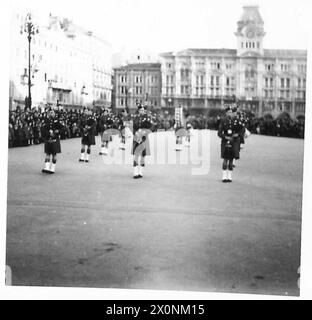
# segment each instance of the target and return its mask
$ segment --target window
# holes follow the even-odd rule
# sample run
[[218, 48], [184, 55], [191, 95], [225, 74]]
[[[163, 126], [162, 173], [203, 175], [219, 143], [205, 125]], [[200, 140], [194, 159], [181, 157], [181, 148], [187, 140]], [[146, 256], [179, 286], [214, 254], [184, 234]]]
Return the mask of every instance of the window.
[[219, 76], [216, 76], [216, 86], [219, 86]]
[[281, 88], [284, 88], [285, 81], [284, 80], [286, 79], [282, 78], [281, 79]]
[[214, 78], [215, 77], [211, 76], [211, 86], [214, 86]]
[[244, 43], [242, 41], [241, 43], [241, 47], [243, 50], [244, 46]]
[[257, 47], [259, 50], [260, 46], [260, 42], [257, 42]]
[[229, 86], [230, 84], [230, 78], [228, 76], [226, 79], [226, 86]]
[[136, 76], [135, 79], [136, 84], [137, 83], [141, 83], [142, 81], [142, 76]]
[[290, 88], [290, 80], [288, 77], [286, 80], [286, 87], [289, 88]]
[[268, 78], [265, 78], [265, 87], [268, 87]]
[[290, 91], [288, 90], [286, 90], [286, 98], [289, 99], [290, 95]]
[[140, 87], [136, 86], [135, 89], [136, 94], [139, 95], [137, 94], [142, 94], [142, 87]]

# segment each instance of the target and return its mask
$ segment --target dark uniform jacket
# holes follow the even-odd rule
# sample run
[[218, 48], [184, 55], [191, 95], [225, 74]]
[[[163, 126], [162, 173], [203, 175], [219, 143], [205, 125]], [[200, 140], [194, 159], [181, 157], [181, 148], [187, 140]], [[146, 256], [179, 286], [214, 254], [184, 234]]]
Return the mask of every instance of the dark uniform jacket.
[[[153, 124], [152, 120], [150, 116], [146, 114], [140, 115], [141, 114], [136, 114], [133, 118], [133, 141], [132, 154], [135, 154], [136, 150], [140, 150], [143, 156], [148, 155], [150, 155], [150, 149], [149, 144], [148, 135]], [[143, 147], [138, 148], [141, 144]]]
[[79, 127], [81, 131], [82, 140], [82, 144], [90, 146], [91, 145], [95, 145], [95, 137], [96, 123], [96, 119], [94, 116], [90, 115], [83, 115], [81, 118], [79, 123]]
[[46, 154], [54, 154], [61, 153], [60, 138], [60, 131], [62, 130], [62, 126], [58, 118], [56, 117], [50, 118], [52, 117], [44, 119], [42, 130], [42, 137], [45, 143], [44, 150]]
[[[221, 120], [218, 130], [218, 136], [222, 139], [221, 142], [221, 158], [228, 158], [229, 153], [225, 152], [228, 151], [226, 147], [231, 147], [232, 158], [237, 159], [239, 159], [240, 155], [239, 153], [240, 149], [240, 138], [244, 129], [244, 127], [238, 117], [230, 118], [232, 117], [226, 117]], [[224, 137], [231, 137], [231, 138], [230, 142]], [[238, 135], [238, 137], [233, 137], [234, 133]]]

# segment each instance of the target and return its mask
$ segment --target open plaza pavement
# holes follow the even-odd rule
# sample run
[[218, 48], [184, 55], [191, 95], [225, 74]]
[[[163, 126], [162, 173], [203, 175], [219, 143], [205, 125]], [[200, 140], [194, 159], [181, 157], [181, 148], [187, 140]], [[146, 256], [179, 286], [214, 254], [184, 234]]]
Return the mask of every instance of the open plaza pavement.
[[[62, 141], [62, 152], [59, 156], [55, 175], [48, 175], [41, 173], [44, 163], [43, 145], [9, 149], [8, 158], [8, 183], [6, 263], [12, 270], [12, 284], [18, 286], [86, 287], [165, 290], [204, 291], [289, 295], [299, 295], [297, 283], [300, 260], [302, 183], [304, 140], [253, 135], [249, 137], [234, 170], [233, 183], [221, 183], [220, 141], [215, 131], [203, 131], [210, 143], [203, 146], [210, 159], [209, 173], [200, 175], [192, 175], [193, 164], [149, 163], [145, 169], [143, 179], [133, 180], [131, 163], [107, 163], [107, 159], [121, 159], [123, 151], [117, 150], [105, 159], [99, 155], [100, 141], [93, 147], [90, 163], [79, 163], [80, 138]], [[174, 132], [151, 133], [152, 160], [155, 149], [155, 136], [159, 145], [172, 146], [168, 141], [174, 141]], [[183, 157], [197, 148], [184, 148], [178, 157]], [[130, 153], [130, 139], [125, 153]], [[192, 145], [197, 141], [192, 136]]]

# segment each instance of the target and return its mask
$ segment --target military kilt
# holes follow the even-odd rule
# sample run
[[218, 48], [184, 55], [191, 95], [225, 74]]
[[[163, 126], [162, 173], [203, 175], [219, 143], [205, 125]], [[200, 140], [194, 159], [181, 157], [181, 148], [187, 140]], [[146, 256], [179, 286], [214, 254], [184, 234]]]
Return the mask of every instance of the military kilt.
[[85, 145], [89, 146], [97, 144], [95, 142], [95, 135], [93, 134], [86, 134], [88, 135], [83, 135], [82, 138], [81, 142], [84, 146]]
[[221, 158], [224, 159], [233, 159], [238, 160], [240, 157], [240, 140], [239, 138], [235, 138], [230, 144], [227, 144], [227, 140], [222, 140], [221, 145]]
[[134, 136], [131, 152], [132, 155], [137, 155], [148, 156], [152, 153], [150, 153], [150, 148], [149, 139], [147, 134], [137, 132]]
[[44, 153], [50, 155], [61, 153], [61, 148], [60, 141], [58, 138], [57, 140], [47, 141], [45, 142], [44, 147]]

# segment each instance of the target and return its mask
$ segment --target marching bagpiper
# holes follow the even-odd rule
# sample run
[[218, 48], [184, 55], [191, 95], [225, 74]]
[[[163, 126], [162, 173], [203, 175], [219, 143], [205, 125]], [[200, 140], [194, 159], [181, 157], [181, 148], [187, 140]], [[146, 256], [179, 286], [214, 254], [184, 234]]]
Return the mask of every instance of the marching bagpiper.
[[82, 136], [81, 143], [81, 155], [79, 161], [80, 162], [89, 162], [90, 158], [91, 150], [91, 146], [96, 144], [95, 143], [96, 118], [92, 115], [92, 110], [85, 109], [79, 123], [79, 127], [81, 131]]
[[144, 107], [140, 104], [138, 104], [138, 113], [133, 118], [133, 144], [131, 154], [135, 155], [134, 156], [134, 160], [133, 165], [134, 169], [133, 178], [136, 179], [143, 177], [143, 169], [145, 166], [145, 157], [150, 155], [150, 151], [149, 142], [148, 136], [149, 130], [152, 126], [152, 122], [151, 118], [147, 115], [146, 111], [146, 107]]
[[98, 153], [101, 155], [107, 155], [108, 153], [108, 145], [111, 140], [112, 142], [112, 136], [111, 129], [113, 129], [115, 122], [115, 120], [109, 108], [105, 108], [103, 113], [100, 118], [99, 123], [99, 128], [101, 139], [101, 151]]
[[222, 182], [232, 182], [233, 163], [233, 159], [239, 159], [240, 136], [244, 128], [239, 120], [236, 116], [236, 107], [232, 108], [230, 106], [226, 106], [226, 116], [222, 119], [218, 129], [218, 135], [221, 139], [221, 158], [223, 159], [222, 170]]
[[60, 137], [60, 133], [62, 126], [59, 119], [56, 115], [54, 109], [48, 110], [46, 118], [43, 121], [42, 133], [42, 137], [44, 141], [45, 165], [44, 169], [41, 169], [43, 173], [53, 174], [55, 173], [57, 158], [57, 154], [61, 152]]

